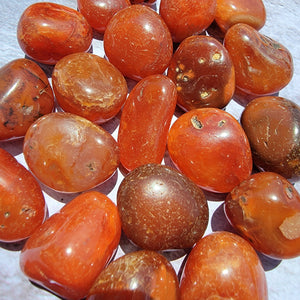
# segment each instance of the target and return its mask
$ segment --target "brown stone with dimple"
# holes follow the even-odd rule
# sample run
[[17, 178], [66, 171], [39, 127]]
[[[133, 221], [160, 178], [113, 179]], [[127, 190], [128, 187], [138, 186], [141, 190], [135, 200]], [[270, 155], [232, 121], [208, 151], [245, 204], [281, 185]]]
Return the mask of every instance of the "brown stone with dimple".
[[225, 47], [219, 41], [212, 37], [206, 36], [192, 36], [187, 38], [180, 44], [172, 58], [168, 71], [168, 77], [174, 81], [177, 87], [178, 95], [177, 104], [187, 111], [197, 108], [206, 107], [224, 108], [229, 102], [233, 95], [235, 87], [235, 73], [232, 61]]
[[251, 146], [253, 157], [253, 161], [258, 168], [264, 171], [270, 171], [275, 172], [293, 181], [299, 180], [300, 176], [300, 107], [293, 102], [282, 97], [272, 96], [266, 96], [252, 100], [246, 107], [241, 116], [241, 123], [248, 137]]

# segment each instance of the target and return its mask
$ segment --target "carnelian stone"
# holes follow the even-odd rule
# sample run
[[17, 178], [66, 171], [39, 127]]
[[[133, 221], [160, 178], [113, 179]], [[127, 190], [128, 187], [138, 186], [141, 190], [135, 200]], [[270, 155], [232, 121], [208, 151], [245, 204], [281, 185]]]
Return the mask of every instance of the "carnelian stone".
[[185, 113], [178, 118], [171, 127], [168, 136], [168, 148], [170, 156], [177, 168], [201, 187], [212, 192], [225, 193], [229, 192], [238, 184], [249, 176], [252, 170], [252, 159], [250, 146], [246, 135], [243, 129], [237, 120], [230, 114], [220, 109], [214, 108], [198, 108]]
[[162, 74], [168, 66], [173, 53], [173, 45], [171, 35], [167, 26], [159, 14], [149, 7], [144, 5], [133, 5], [118, 12], [113, 16], [108, 25], [104, 35], [104, 49], [109, 61], [117, 67], [121, 71], [123, 75], [134, 80], [139, 80], [153, 74]]
[[99, 299], [106, 300], [116, 299], [129, 300], [133, 299], [137, 300], [152, 299], [162, 299], [175, 300], [179, 299], [179, 285], [176, 273], [172, 266], [166, 258], [157, 252], [146, 250], [141, 250], [135, 252], [129, 253], [122, 256], [108, 265], [108, 267], [101, 272], [90, 291], [87, 300], [95, 300]]
[[189, 255], [185, 265], [180, 283], [180, 295], [182, 300], [211, 299], [229, 299], [258, 300], [268, 300], [267, 284], [265, 274], [259, 258], [254, 250], [247, 241], [235, 234], [228, 232], [216, 232], [202, 238], [195, 246]]
[[99, 274], [107, 264], [115, 252], [119, 242], [121, 234], [121, 227], [120, 220], [116, 206], [106, 195], [93, 191], [81, 194], [68, 203], [57, 213], [53, 215], [48, 219], [30, 236], [20, 254], [20, 265], [23, 272], [29, 279], [37, 284], [42, 286], [64, 299], [77, 300], [83, 299], [87, 294]]
[[185, 110], [189, 110], [202, 107], [212, 107], [223, 108], [228, 104], [234, 94], [235, 86], [235, 74], [232, 61], [225, 47], [213, 37], [205, 36], [191, 36], [182, 41], [172, 58], [167, 75], [176, 83], [178, 94], [177, 104]]
[[173, 114], [175, 110], [177, 95], [175, 84], [167, 77], [163, 75], [151, 75], [138, 82], [130, 93], [122, 111], [118, 136], [118, 141], [120, 149], [120, 160], [125, 169], [130, 170], [147, 163], [161, 163], [166, 149], [167, 137], [168, 132]]
[[266, 12], [264, 4], [262, 0], [217, 0], [217, 3], [215, 16], [215, 20], [218, 25], [223, 32], [225, 32], [232, 26], [238, 23], [242, 23], [247, 24], [251, 26], [257, 30], [261, 29], [264, 25], [266, 20]]
[[60, 59], [66, 55], [77, 52], [88, 51], [92, 42], [92, 28], [80, 12], [68, 7], [59, 4], [48, 2], [42, 2], [30, 5], [23, 13], [18, 23], [17, 32], [17, 38], [20, 46], [25, 54], [37, 61], [46, 64], [54, 64]]
[[174, 169], [158, 164], [148, 164], [136, 168], [127, 175], [120, 184], [117, 195], [117, 204], [122, 224], [122, 228], [127, 237], [135, 244], [144, 249], [155, 250], [182, 249], [190, 248], [203, 236], [208, 224], [208, 204], [203, 192], [198, 186], [185, 176]]
[[252, 151], [254, 164], [262, 171], [271, 171], [277, 173], [294, 182], [300, 179], [300, 108], [296, 103], [284, 98], [276, 96], [266, 96], [254, 99], [247, 105], [242, 114], [241, 118], [241, 122], [249, 140]]
[[235, 70], [236, 80], [236, 88], [247, 94], [257, 96], [261, 96], [276, 93], [289, 83], [293, 74], [293, 62], [291, 54], [284, 46], [260, 33], [252, 27], [246, 24], [239, 23], [239, 24], [234, 25], [225, 33], [224, 44], [226, 48], [231, 56]]
[[269, 256], [279, 259], [283, 259], [296, 257], [300, 255], [300, 195], [291, 183], [281, 176], [272, 172], [261, 172], [252, 175], [247, 179], [233, 189], [228, 195], [225, 201], [225, 212], [228, 219], [234, 228], [246, 239], [250, 242], [255, 249]]
[[0, 148], [0, 241], [5, 242], [14, 242], [22, 240], [29, 237], [45, 220], [47, 210], [47, 206], [40, 186], [34, 176], [7, 151]]
[[189, 36], [199, 34], [203, 32], [213, 21], [215, 16], [216, 4], [216, 0], [184, 0], [180, 1], [174, 0], [161, 0], [159, 10], [160, 14], [166, 23], [171, 33], [174, 42], [179, 43]]
[[125, 101], [127, 96], [127, 83], [124, 77], [118, 69], [105, 59], [90, 53], [81, 52], [68, 55], [58, 61], [54, 68], [52, 78], [53, 89], [58, 103], [63, 110], [84, 117], [93, 122], [98, 123], [102, 123], [107, 121], [115, 116], [119, 112]]
[[117, 168], [119, 163], [119, 149], [117, 143], [109, 133], [99, 126], [84, 118], [73, 114], [62, 112], [55, 112], [42, 117], [35, 122], [28, 130], [25, 136], [23, 149], [24, 157], [29, 168], [39, 180], [52, 189], [63, 192], [79, 192], [87, 190], [103, 182], [111, 176]]
[[91, 26], [97, 31], [103, 34], [109, 21], [116, 12], [122, 9], [131, 5], [130, 0], [113, 0], [115, 1], [107, 0], [77, 0], [78, 9], [86, 19]]
[[30, 125], [40, 117], [53, 111], [54, 105], [54, 96], [48, 79], [46, 75], [39, 65], [32, 61], [27, 59], [21, 58], [12, 61], [1, 67], [0, 72], [0, 140], [5, 140], [15, 138], [23, 137]]

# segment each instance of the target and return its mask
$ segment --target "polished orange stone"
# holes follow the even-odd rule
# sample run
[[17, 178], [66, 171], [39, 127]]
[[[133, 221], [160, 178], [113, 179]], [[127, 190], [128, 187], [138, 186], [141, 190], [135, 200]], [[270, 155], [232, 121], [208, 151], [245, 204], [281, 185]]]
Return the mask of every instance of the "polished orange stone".
[[17, 32], [17, 38], [20, 46], [25, 54], [37, 61], [46, 64], [54, 64], [60, 59], [66, 55], [77, 52], [88, 51], [92, 42], [92, 28], [80, 12], [66, 6], [49, 2], [42, 2], [30, 5], [23, 13], [18, 23]]
[[167, 74], [175, 83], [178, 93], [177, 104], [186, 111], [197, 108], [208, 107], [224, 108], [229, 102], [234, 94], [235, 86], [235, 74], [233, 64], [228, 52], [224, 46], [213, 37], [196, 35], [187, 38], [181, 42], [173, 56], [170, 63]]
[[215, 16], [215, 20], [218, 25], [223, 32], [226, 32], [229, 28], [235, 24], [240, 23], [248, 24], [257, 30], [261, 29], [264, 25], [266, 20], [266, 12], [264, 4], [262, 0], [217, 0], [216, 12]]
[[53, 89], [58, 103], [63, 110], [84, 117], [93, 122], [98, 123], [106, 122], [115, 116], [119, 112], [125, 101], [127, 96], [127, 83], [124, 77], [117, 68], [113, 66], [110, 62], [103, 58], [91, 53], [80, 52], [68, 55], [63, 58], [55, 65], [52, 76]]
[[115, 252], [119, 242], [121, 234], [121, 225], [116, 206], [107, 196], [98, 192], [93, 191], [81, 194], [68, 203], [58, 212], [45, 221], [43, 225], [30, 236], [20, 254], [20, 267], [24, 274], [33, 282], [49, 290], [64, 299], [76, 300], [83, 299], [87, 294], [99, 274], [107, 264]]
[[183, 114], [174, 122], [168, 134], [168, 150], [172, 160], [179, 170], [204, 189], [214, 192], [223, 193], [229, 192], [238, 184], [249, 176], [252, 170], [252, 157], [249, 142], [245, 133], [239, 122], [230, 114], [220, 109], [214, 108], [200, 108], [191, 110]]
[[24, 157], [29, 168], [39, 180], [52, 189], [63, 192], [81, 192], [92, 188], [108, 179], [117, 169], [119, 162], [119, 149], [117, 143], [111, 135], [101, 127], [82, 117], [72, 114], [64, 112], [55, 112], [39, 118], [28, 130], [25, 136], [23, 149]]
[[98, 32], [103, 34], [106, 28], [109, 21], [116, 12], [122, 9], [131, 5], [130, 0], [113, 0], [115, 1], [107, 0], [77, 0], [78, 9], [83, 15], [91, 26]]
[[224, 44], [226, 48], [231, 56], [235, 70], [236, 78], [236, 88], [246, 95], [248, 94], [256, 97], [266, 95], [273, 94], [279, 91], [289, 83], [293, 75], [293, 60], [290, 52], [281, 44], [260, 33], [252, 27], [246, 24], [240, 23], [233, 26], [225, 33]]
[[300, 255], [300, 196], [298, 192], [288, 180], [278, 174], [271, 172], [261, 172], [252, 175], [247, 179], [233, 189], [228, 195], [225, 201], [225, 212], [228, 219], [234, 228], [246, 239], [250, 242], [255, 249], [267, 255], [277, 259], [284, 259], [296, 257]]
[[133, 5], [120, 11], [114, 15], [108, 25], [104, 35], [104, 49], [109, 61], [117, 67], [121, 71], [123, 75], [134, 80], [139, 80], [147, 76], [157, 74], [162, 74], [168, 66], [173, 53], [173, 45], [171, 35], [167, 26], [159, 14], [149, 7], [144, 5]]
[[120, 151], [120, 160], [124, 168], [129, 171], [141, 165], [148, 163], [161, 163], [165, 153], [167, 140], [167, 136], [171, 121], [175, 110], [177, 95], [175, 84], [169, 78], [164, 75], [153, 75], [145, 78], [139, 82], [130, 93], [122, 111], [118, 135], [118, 140]]
[[257, 254], [247, 241], [235, 234], [228, 232], [215, 232], [206, 236], [199, 241], [192, 250], [187, 259], [180, 282], [180, 299], [185, 300], [208, 299], [229, 299], [258, 300], [268, 300], [268, 294], [266, 278], [264, 270]]
[[175, 0], [161, 0], [160, 3], [159, 12], [162, 17], [166, 23], [171, 33], [174, 42], [179, 43], [189, 36], [199, 34], [205, 31], [213, 21], [215, 16], [216, 4], [216, 0], [183, 0], [179, 1]]
[[14, 242], [26, 239], [43, 223], [46, 217], [47, 207], [40, 185], [34, 176], [8, 152], [0, 147], [0, 241], [5, 242]]
[[32, 61], [27, 59], [21, 58], [9, 62], [0, 69], [0, 140], [5, 140], [23, 137], [30, 125], [40, 117], [53, 111], [54, 105], [54, 96], [48, 79], [46, 75], [39, 65]]
[[138, 300], [149, 299], [162, 299], [175, 300], [179, 299], [179, 285], [176, 273], [169, 261], [158, 252], [142, 250], [126, 254], [109, 264], [107, 268], [100, 273], [89, 293], [87, 300], [95, 300], [99, 299], [106, 300], [116, 299], [129, 300], [134, 299]]

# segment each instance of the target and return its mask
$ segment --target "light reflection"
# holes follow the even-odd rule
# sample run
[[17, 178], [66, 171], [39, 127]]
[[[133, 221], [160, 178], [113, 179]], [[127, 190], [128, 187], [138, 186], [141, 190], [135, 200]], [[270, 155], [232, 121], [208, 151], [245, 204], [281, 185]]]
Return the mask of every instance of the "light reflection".
[[93, 93], [93, 89], [89, 88], [90, 87], [85, 87], [85, 92], [88, 94], [92, 94]]
[[97, 7], [102, 8], [106, 8], [107, 4], [106, 6], [106, 2], [102, 1], [103, 2], [97, 1], [99, 2], [96, 2]]
[[228, 276], [229, 275], [229, 271], [226, 267], [226, 269], [223, 269], [222, 272], [222, 276]]
[[217, 136], [221, 138], [226, 138], [230, 137], [230, 135], [229, 131], [223, 131]]
[[277, 196], [275, 194], [271, 194], [270, 197], [272, 201], [277, 202], [279, 200]]
[[68, 255], [72, 254], [72, 248], [70, 247], [69, 246], [66, 250], [66, 254]]
[[144, 28], [147, 32], [151, 32], [151, 28], [152, 29], [150, 25], [151, 24], [146, 24], [145, 23]]
[[146, 190], [149, 195], [155, 195], [155, 197], [163, 197], [167, 192], [166, 186], [165, 185], [162, 181], [158, 180], [154, 180], [150, 182], [148, 188]]
[[14, 91], [18, 89], [19, 85], [21, 85], [20, 82], [20, 80], [16, 80], [14, 83], [5, 94], [6, 95], [2, 95], [1, 100], [1, 101], [4, 100], [10, 96], [10, 93], [11, 95]]
[[131, 282], [130, 283], [129, 289], [132, 290], [136, 290], [138, 287], [138, 280], [136, 278], [132, 278]]

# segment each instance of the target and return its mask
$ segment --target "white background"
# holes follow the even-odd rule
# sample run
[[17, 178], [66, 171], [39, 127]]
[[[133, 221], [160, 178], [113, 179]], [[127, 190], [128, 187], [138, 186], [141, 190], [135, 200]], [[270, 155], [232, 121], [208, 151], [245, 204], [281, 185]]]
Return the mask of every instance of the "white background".
[[[300, 31], [300, 25], [298, 13], [300, 8], [300, 0], [287, 1], [283, 0], [264, 0], [267, 14], [267, 21], [261, 32], [279, 42], [289, 49], [294, 59], [294, 76], [289, 85], [281, 91], [279, 95], [300, 104], [300, 45], [299, 41]], [[19, 269], [19, 253], [21, 245], [0, 243], [0, 300], [9, 299], [36, 300], [59, 299], [50, 293], [31, 284]], [[279, 300], [286, 299], [293, 300], [300, 299], [300, 257], [288, 260], [278, 261], [261, 256], [262, 262], [266, 272], [270, 300]], [[24, 57], [24, 53], [20, 50], [16, 37], [16, 30], [18, 21], [23, 11], [31, 4], [37, 2], [32, 0], [0, 0], [0, 67], [14, 59]], [[210, 222], [205, 234], [218, 230], [231, 230], [223, 214], [222, 201], [213, 201], [208, 196], [210, 212]], [[43, 187], [43, 191], [48, 205], [50, 216], [76, 195], [67, 195], [55, 192]], [[117, 189], [123, 177], [119, 171], [111, 179], [96, 189], [106, 194], [115, 202]], [[26, 166], [22, 153], [22, 140], [11, 142], [0, 142], [0, 146], [14, 155], [20, 162]], [[238, 119], [243, 108], [232, 100], [226, 110], [231, 113]], [[93, 39], [93, 53], [104, 56], [102, 40]], [[118, 118], [116, 118], [104, 126], [116, 139]], [[183, 258], [173, 258], [180, 253], [176, 252], [169, 256], [176, 271], [179, 272]], [[77, 9], [76, 0], [53, 0], [52, 1]], [[134, 249], [124, 242], [122, 247], [118, 248], [117, 257], [126, 252]], [[152, 7], [158, 10], [160, 0]], [[296, 184], [296, 188], [300, 191], [300, 184]]]

